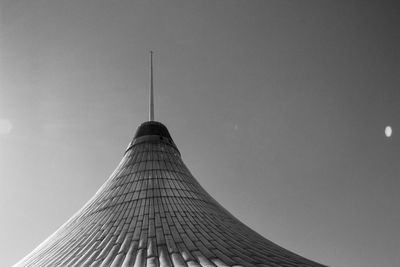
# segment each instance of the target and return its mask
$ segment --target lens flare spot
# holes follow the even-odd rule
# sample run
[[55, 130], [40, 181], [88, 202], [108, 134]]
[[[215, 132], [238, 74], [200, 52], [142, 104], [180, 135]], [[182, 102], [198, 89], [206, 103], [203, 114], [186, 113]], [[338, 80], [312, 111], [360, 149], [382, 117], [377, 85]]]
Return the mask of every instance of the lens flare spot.
[[12, 129], [12, 125], [10, 121], [6, 119], [1, 119], [0, 117], [0, 135], [6, 135], [10, 133]]
[[386, 137], [391, 137], [391, 136], [393, 132], [391, 126], [387, 126], [386, 125], [385, 132]]

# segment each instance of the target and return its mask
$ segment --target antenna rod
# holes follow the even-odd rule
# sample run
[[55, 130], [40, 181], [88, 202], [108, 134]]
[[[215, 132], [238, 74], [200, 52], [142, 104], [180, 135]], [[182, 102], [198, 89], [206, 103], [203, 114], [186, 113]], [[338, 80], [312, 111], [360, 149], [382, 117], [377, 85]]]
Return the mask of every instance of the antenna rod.
[[149, 121], [154, 121], [154, 96], [153, 79], [153, 51], [150, 51], [150, 84], [149, 101]]

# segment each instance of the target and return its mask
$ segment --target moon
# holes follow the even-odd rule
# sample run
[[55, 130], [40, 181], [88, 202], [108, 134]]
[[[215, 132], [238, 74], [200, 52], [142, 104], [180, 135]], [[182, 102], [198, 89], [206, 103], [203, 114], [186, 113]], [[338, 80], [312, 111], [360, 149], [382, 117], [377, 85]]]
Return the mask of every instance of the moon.
[[386, 138], [387, 137], [391, 137], [393, 131], [392, 130], [391, 126], [386, 126], [385, 131]]

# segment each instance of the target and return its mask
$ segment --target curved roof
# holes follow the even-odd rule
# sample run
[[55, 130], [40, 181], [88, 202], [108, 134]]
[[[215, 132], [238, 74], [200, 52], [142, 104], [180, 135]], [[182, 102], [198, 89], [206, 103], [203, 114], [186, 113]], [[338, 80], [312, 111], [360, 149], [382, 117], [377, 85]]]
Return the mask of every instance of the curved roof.
[[294, 266], [311, 267], [323, 266], [291, 252], [271, 242], [255, 232], [239, 221], [214, 200], [200, 185], [182, 161], [180, 154], [166, 127], [158, 122], [151, 121], [142, 124], [138, 129], [134, 138], [128, 147], [119, 165], [105, 183], [87, 204], [45, 241], [15, 266], [110, 266], [114, 267], [143, 266], [239, 266], [290, 267]]

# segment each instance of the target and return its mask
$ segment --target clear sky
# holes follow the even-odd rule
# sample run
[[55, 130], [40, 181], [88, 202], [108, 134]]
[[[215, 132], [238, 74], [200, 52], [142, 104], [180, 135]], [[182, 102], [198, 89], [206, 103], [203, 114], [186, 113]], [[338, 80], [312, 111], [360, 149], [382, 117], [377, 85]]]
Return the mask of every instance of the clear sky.
[[[400, 12], [398, 1], [221, 1], [45, 0], [1, 0], [0, 9], [0, 267], [14, 264], [59, 227], [91, 197], [116, 167], [137, 126], [147, 119], [149, 50], [155, 50], [155, 117], [168, 127], [189, 169], [208, 192], [240, 220], [270, 240], [300, 255], [331, 266], [351, 267], [400, 266]], [[393, 135], [389, 138], [384, 136], [386, 125], [392, 125]]]

